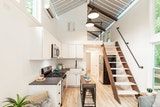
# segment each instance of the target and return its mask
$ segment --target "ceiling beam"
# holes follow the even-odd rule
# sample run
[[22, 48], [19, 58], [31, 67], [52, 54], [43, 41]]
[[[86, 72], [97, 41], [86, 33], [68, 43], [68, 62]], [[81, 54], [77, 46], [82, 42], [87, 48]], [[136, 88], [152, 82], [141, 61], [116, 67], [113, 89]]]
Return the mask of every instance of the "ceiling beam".
[[99, 35], [95, 34], [90, 31], [86, 31], [89, 33], [97, 37], [99, 37]]
[[95, 27], [103, 31], [106, 31], [104, 28], [98, 25], [93, 22]]
[[104, 9], [100, 7], [99, 6], [94, 4], [95, 5], [91, 4], [88, 4], [88, 8], [89, 7], [96, 10], [101, 13], [115, 21], [119, 20], [118, 19], [112, 15], [102, 10], [104, 10]]

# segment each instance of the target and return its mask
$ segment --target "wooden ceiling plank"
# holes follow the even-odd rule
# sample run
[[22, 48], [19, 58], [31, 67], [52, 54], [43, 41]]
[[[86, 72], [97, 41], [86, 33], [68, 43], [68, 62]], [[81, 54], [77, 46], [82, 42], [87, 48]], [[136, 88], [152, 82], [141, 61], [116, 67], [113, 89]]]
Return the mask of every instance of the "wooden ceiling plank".
[[103, 31], [106, 31], [104, 28], [98, 25], [93, 22], [95, 27]]
[[98, 35], [91, 32], [92, 31], [86, 31], [89, 33], [97, 37], [100, 37]]
[[98, 6], [94, 4], [95, 5], [91, 4], [88, 4], [88, 7], [92, 8], [93, 10], [93, 8], [99, 12], [112, 19], [113, 20], [117, 21], [118, 19], [110, 14], [109, 14], [102, 10], [105, 10], [103, 9]]

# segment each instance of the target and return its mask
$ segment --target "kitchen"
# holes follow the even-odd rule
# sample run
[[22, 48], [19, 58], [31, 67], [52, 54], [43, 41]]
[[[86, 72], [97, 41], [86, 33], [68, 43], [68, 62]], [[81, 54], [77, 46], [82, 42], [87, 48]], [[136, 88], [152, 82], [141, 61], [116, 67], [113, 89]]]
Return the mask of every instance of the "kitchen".
[[81, 75], [85, 74], [86, 70], [84, 59], [84, 48], [83, 44], [73, 44], [65, 43], [65, 44], [58, 41], [53, 35], [43, 28], [39, 27], [35, 28], [33, 28], [32, 31], [34, 33], [39, 33], [39, 35], [32, 36], [31, 47], [32, 52], [31, 55], [30, 62], [34, 61], [45, 60], [53, 60], [56, 62], [56, 66], [54, 65], [47, 65], [40, 68], [40, 74], [37, 78], [37, 79], [30, 83], [29, 86], [29, 93], [32, 94], [43, 91], [48, 91], [50, 96], [53, 100], [53, 104], [54, 104], [58, 107], [63, 104], [63, 98], [65, 93], [65, 89], [68, 87], [79, 87], [80, 85], [80, 75]]

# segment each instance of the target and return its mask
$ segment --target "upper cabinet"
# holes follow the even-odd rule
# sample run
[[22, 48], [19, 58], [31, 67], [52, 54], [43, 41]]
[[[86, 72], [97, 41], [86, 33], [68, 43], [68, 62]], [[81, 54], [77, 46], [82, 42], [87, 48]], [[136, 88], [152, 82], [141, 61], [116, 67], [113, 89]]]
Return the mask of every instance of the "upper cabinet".
[[61, 53], [62, 51], [62, 56], [60, 57], [65, 58], [81, 58], [82, 60], [83, 56], [83, 49], [84, 51], [83, 47], [84, 49], [83, 44], [62, 44], [62, 49]]
[[[31, 49], [30, 58], [32, 60], [40, 60], [47, 59], [51, 59], [51, 54], [54, 53], [50, 51], [52, 51], [51, 47], [52, 48], [51, 46], [52, 44], [55, 45], [61, 50], [61, 44], [53, 35], [43, 28], [41, 27], [35, 27], [37, 28], [32, 28], [31, 31], [33, 33], [31, 37], [30, 38], [31, 42], [30, 49]], [[53, 50], [54, 52], [54, 49]]]

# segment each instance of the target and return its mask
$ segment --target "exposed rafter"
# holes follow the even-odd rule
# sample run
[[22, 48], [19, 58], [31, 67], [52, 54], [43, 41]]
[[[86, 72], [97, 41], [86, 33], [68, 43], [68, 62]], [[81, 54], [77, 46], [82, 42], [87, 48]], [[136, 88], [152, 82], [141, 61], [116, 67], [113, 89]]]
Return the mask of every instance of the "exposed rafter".
[[93, 22], [95, 27], [103, 31], [106, 31], [104, 28], [98, 25]]
[[94, 36], [99, 37], [99, 35], [95, 34], [90, 31], [86, 31], [89, 33], [93, 35]]
[[95, 4], [88, 4], [88, 8], [89, 7], [96, 10], [101, 13], [115, 21], [119, 20], [116, 18], [118, 17], [115, 17], [112, 15], [108, 13], [107, 13], [104, 11], [102, 10], [106, 10], [102, 8]]

